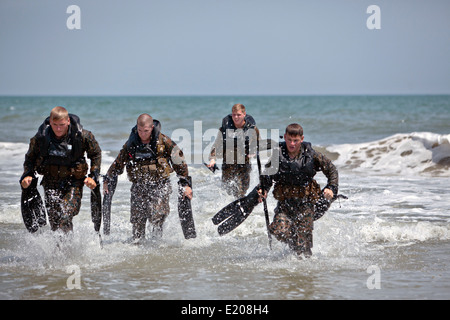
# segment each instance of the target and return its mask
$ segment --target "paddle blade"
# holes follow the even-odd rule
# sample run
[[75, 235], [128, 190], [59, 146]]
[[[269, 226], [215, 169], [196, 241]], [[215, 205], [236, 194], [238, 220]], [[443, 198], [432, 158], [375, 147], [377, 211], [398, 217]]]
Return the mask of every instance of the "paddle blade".
[[21, 201], [21, 210], [24, 223], [27, 229], [30, 233], [34, 233], [41, 227], [46, 226], [46, 213], [44, 204], [37, 188], [37, 178], [33, 178], [31, 185], [25, 189], [22, 188]]
[[239, 213], [240, 208], [239, 204], [241, 200], [239, 199], [238, 199], [223, 208], [217, 213], [213, 216], [212, 221], [214, 225], [217, 225], [223, 222], [231, 216], [237, 213]]
[[106, 235], [110, 235], [111, 211], [112, 200], [117, 184], [118, 177], [116, 175], [114, 178], [108, 179], [104, 178], [104, 182], [106, 180], [108, 184], [108, 193], [105, 193], [103, 199], [102, 211], [103, 225], [103, 233]]
[[259, 203], [259, 197], [256, 186], [248, 195], [240, 199], [234, 201], [219, 211], [212, 219], [213, 223], [218, 226], [218, 231], [220, 235], [228, 233], [238, 227], [250, 214], [253, 210]]
[[250, 214], [246, 214], [242, 212], [238, 213], [240, 214], [235, 214], [225, 221], [218, 226], [218, 232], [221, 236], [226, 234], [232, 231], [238, 227], [239, 225], [243, 223]]
[[103, 232], [105, 235], [109, 235], [110, 233], [111, 212], [112, 197], [112, 193], [108, 193], [104, 195], [103, 200], [102, 212], [103, 224]]
[[91, 214], [92, 220], [94, 224], [94, 228], [96, 232], [99, 232], [101, 224], [102, 216], [101, 197], [100, 186], [98, 183], [97, 186], [92, 190], [91, 191]]
[[179, 193], [178, 200], [178, 209], [179, 217], [181, 225], [185, 239], [189, 239], [196, 238], [196, 233], [191, 204], [191, 200]]

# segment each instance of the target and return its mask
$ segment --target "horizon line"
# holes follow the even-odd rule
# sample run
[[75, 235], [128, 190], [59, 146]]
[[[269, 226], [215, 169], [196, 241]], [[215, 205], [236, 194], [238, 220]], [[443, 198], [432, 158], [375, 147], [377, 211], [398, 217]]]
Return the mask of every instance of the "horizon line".
[[49, 94], [8, 94], [0, 93], [0, 97], [233, 97], [237, 96], [242, 97], [299, 97], [306, 96], [310, 97], [331, 96], [448, 96], [450, 93], [319, 93], [287, 94], [252, 94], [254, 93], [240, 94], [107, 94], [103, 93], [95, 94], [55, 94], [57, 93]]

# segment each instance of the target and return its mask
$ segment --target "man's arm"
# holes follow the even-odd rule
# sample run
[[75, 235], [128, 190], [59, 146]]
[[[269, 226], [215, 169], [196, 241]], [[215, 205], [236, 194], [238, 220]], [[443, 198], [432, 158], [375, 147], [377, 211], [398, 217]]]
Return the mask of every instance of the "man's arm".
[[189, 175], [188, 167], [185, 160], [184, 155], [181, 149], [167, 136], [163, 136], [163, 142], [166, 146], [171, 164], [179, 179], [179, 183], [184, 189], [184, 195], [190, 199], [192, 199], [193, 194], [192, 189], [192, 181]]
[[29, 149], [25, 155], [25, 160], [23, 165], [24, 169], [24, 171], [20, 179], [20, 183], [23, 188], [28, 188], [31, 183], [33, 178], [35, 175], [36, 162], [39, 155], [39, 150], [37, 141], [36, 137], [34, 137], [30, 139]]
[[99, 182], [100, 171], [101, 165], [101, 150], [99, 145], [94, 136], [91, 132], [87, 130], [83, 130], [82, 133], [83, 143], [83, 147], [86, 152], [87, 156], [91, 162], [90, 169], [90, 173], [84, 181], [85, 185], [91, 189], [95, 188]]
[[325, 156], [319, 152], [316, 151], [314, 157], [315, 166], [317, 171], [322, 171], [327, 178], [327, 184], [324, 189], [324, 196], [329, 200], [335, 196], [338, 192], [338, 172], [334, 164]]
[[105, 176], [103, 187], [105, 193], [109, 193], [108, 187], [108, 183], [109, 181], [114, 179], [119, 175], [123, 173], [126, 164], [129, 160], [129, 155], [128, 153], [126, 144], [125, 144], [120, 151], [118, 155], [111, 165], [110, 166]]

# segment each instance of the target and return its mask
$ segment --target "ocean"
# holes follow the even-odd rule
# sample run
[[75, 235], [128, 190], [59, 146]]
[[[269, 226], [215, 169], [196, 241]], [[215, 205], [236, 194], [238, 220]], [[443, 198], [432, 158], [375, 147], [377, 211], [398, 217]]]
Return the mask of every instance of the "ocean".
[[[267, 96], [67, 97], [0, 97], [0, 299], [15, 300], [117, 299], [174, 300], [227, 300], [237, 301], [268, 300], [450, 299], [450, 96], [414, 96]], [[21, 217], [19, 180], [29, 141], [52, 108], [58, 105], [65, 106], [72, 113], [78, 115], [84, 128], [93, 132], [102, 149], [102, 173], [105, 173], [126, 140], [139, 114], [148, 113], [161, 122], [163, 132], [177, 142], [184, 151], [193, 181], [194, 196], [192, 203], [198, 238], [187, 240], [183, 237], [177, 212], [176, 194], [171, 197], [171, 213], [166, 221], [162, 240], [148, 239], [140, 245], [130, 244], [131, 228], [129, 221], [130, 183], [124, 174], [120, 176], [112, 207], [111, 235], [102, 235], [103, 247], [90, 219], [89, 193], [85, 187], [81, 212], [74, 219], [74, 231], [68, 235], [51, 232], [48, 225], [34, 235], [26, 231]], [[203, 164], [223, 118], [235, 103], [243, 103], [265, 137], [278, 140], [287, 125], [296, 122], [303, 126], [306, 141], [331, 158], [339, 170], [340, 190], [349, 199], [336, 201], [322, 218], [315, 222], [313, 256], [309, 259], [300, 260], [291, 255], [287, 247], [273, 239], [269, 248], [262, 204], [258, 206], [244, 223], [228, 235], [219, 236], [210, 218], [233, 199], [220, 189], [221, 170], [213, 174]], [[252, 161], [251, 189], [257, 184], [257, 165]], [[268, 204], [271, 220], [276, 202], [270, 193]], [[319, 172], [316, 179], [324, 187], [326, 178]], [[262, 163], [267, 160], [268, 152], [262, 152]], [[173, 176], [174, 191], [177, 179]]]

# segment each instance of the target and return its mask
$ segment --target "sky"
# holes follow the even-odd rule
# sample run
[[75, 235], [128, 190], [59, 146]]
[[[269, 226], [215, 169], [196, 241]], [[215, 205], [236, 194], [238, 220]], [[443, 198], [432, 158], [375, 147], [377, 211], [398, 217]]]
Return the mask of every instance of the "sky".
[[[0, 95], [320, 95], [383, 94], [450, 94], [450, 1], [444, 0], [251, 0], [0, 0]], [[67, 9], [74, 4], [79, 8], [79, 14]], [[378, 6], [379, 13], [366, 10], [372, 5]], [[378, 23], [379, 29], [368, 28], [368, 19], [370, 27]], [[72, 28], [78, 21], [80, 29]]]

